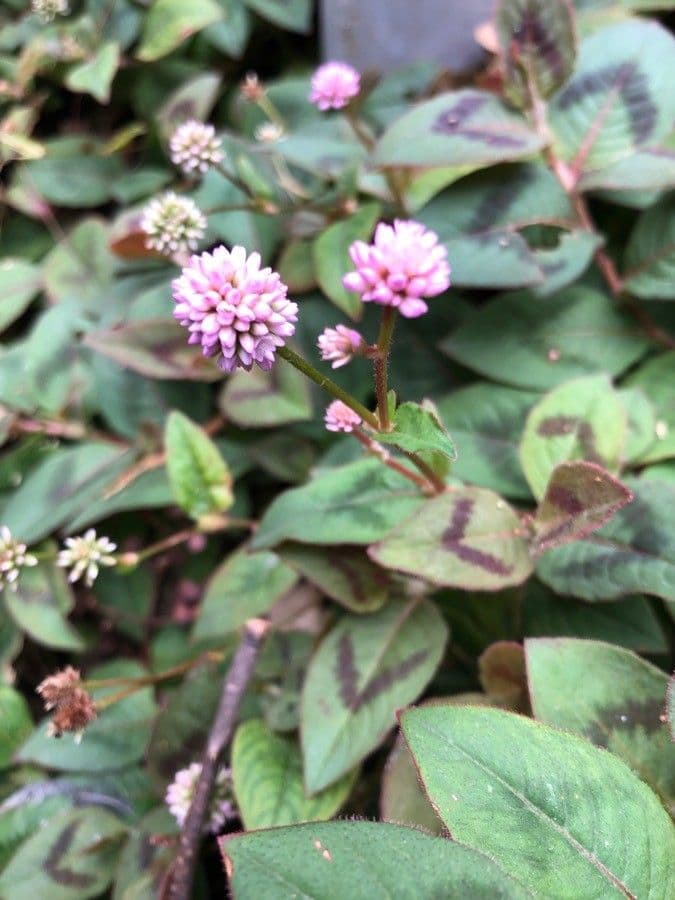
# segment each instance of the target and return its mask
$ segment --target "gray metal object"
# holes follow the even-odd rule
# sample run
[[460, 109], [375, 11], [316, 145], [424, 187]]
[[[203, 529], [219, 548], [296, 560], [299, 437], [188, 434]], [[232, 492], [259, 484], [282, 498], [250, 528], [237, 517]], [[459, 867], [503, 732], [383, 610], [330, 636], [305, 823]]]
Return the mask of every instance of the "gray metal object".
[[491, 16], [496, 0], [320, 0], [323, 59], [343, 60], [362, 70], [386, 71], [414, 62], [431, 60], [454, 72], [466, 71], [481, 62], [482, 52], [473, 39], [473, 27]]

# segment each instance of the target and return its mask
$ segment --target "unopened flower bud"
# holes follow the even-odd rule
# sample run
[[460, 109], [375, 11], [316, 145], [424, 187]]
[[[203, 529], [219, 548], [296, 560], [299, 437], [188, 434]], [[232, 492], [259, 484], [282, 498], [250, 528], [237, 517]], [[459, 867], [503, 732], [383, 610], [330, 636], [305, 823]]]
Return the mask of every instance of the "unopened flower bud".
[[326, 328], [318, 338], [317, 344], [321, 354], [321, 358], [326, 361], [331, 361], [331, 368], [336, 369], [348, 364], [364, 343], [362, 337], [358, 332], [339, 323], [335, 328]]
[[240, 92], [243, 98], [250, 102], [257, 103], [265, 96], [265, 89], [255, 72], [248, 72], [244, 80], [240, 85]]
[[357, 426], [361, 424], [362, 420], [360, 416], [353, 410], [340, 400], [335, 400], [327, 407], [324, 419], [326, 429], [330, 431], [350, 433]]

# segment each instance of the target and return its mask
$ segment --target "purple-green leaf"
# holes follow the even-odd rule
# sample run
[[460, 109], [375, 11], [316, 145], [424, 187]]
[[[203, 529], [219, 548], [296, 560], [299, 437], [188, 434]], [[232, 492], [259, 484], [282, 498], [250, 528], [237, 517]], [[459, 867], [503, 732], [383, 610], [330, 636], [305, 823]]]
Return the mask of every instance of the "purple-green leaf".
[[441, 586], [481, 590], [495, 590], [523, 582], [533, 570], [524, 529], [514, 510], [498, 495], [484, 489], [464, 487], [449, 491], [425, 502], [414, 514], [399, 525], [369, 550], [371, 557], [382, 566], [419, 577]]
[[427, 602], [393, 600], [378, 612], [368, 616], [346, 616], [325, 637], [314, 656], [307, 671], [302, 700], [301, 729], [306, 790], [314, 793], [335, 782], [378, 746], [394, 725], [396, 712], [416, 699], [429, 681], [441, 660], [447, 635], [447, 627], [436, 607]]
[[600, 466], [584, 461], [560, 463], [552, 472], [543, 498], [536, 511], [532, 524], [534, 534], [532, 542], [533, 550], [538, 553], [556, 546], [585, 537], [601, 528], [620, 509], [632, 500], [633, 494], [627, 487]]

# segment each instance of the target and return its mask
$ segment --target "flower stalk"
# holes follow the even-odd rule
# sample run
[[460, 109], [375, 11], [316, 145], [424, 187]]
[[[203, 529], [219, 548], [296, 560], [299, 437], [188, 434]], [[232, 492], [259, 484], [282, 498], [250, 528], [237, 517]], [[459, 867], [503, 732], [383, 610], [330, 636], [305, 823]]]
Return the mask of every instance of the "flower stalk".
[[322, 373], [287, 345], [277, 348], [277, 355], [284, 359], [336, 399], [341, 401], [359, 415], [363, 421], [367, 423], [377, 430], [379, 429], [379, 419], [359, 401]]

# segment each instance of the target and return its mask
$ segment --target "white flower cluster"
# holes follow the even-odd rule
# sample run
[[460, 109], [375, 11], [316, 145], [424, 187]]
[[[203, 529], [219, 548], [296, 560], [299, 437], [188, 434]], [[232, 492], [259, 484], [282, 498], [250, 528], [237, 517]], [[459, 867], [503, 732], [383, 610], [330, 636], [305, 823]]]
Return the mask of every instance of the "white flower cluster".
[[146, 246], [166, 255], [196, 249], [199, 241], [204, 235], [207, 224], [206, 218], [191, 198], [178, 195], [174, 191], [170, 191], [152, 200], [144, 209], [140, 228], [147, 235]]
[[43, 24], [48, 24], [53, 21], [56, 16], [67, 16], [70, 10], [68, 0], [32, 0], [31, 7], [32, 12], [38, 17]]
[[[194, 762], [184, 769], [180, 770], [175, 774], [173, 782], [167, 788], [165, 800], [169, 810], [181, 828], [187, 816], [201, 772], [202, 767], [200, 763]], [[226, 821], [234, 817], [235, 813], [235, 808], [232, 797], [232, 782], [230, 770], [222, 767], [217, 773], [209, 810], [209, 818], [205, 827], [209, 832], [218, 833]]]
[[64, 547], [60, 552], [57, 561], [57, 565], [70, 570], [68, 577], [69, 582], [73, 583], [77, 581], [84, 575], [85, 584], [91, 587], [98, 575], [100, 566], [115, 566], [117, 561], [115, 557], [110, 554], [116, 550], [116, 545], [105, 536], [98, 538], [94, 528], [87, 530], [83, 536], [65, 538]]
[[22, 568], [36, 566], [38, 562], [37, 558], [27, 552], [27, 545], [14, 539], [8, 527], [3, 525], [0, 529], [0, 591], [6, 587], [16, 591], [16, 583]]
[[205, 173], [212, 165], [220, 163], [224, 158], [221, 142], [217, 137], [213, 126], [194, 120], [189, 120], [178, 127], [174, 132], [170, 141], [170, 154], [172, 162], [188, 175], [195, 172]]

